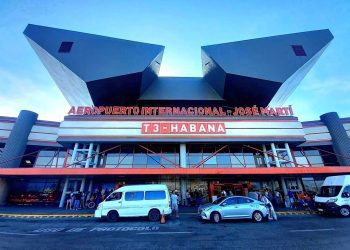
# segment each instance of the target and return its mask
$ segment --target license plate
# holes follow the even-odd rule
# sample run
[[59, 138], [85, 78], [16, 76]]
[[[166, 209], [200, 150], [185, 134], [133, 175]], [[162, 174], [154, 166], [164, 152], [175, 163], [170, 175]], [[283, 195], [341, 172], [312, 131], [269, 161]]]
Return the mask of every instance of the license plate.
[[318, 209], [318, 211], [323, 212], [323, 209]]

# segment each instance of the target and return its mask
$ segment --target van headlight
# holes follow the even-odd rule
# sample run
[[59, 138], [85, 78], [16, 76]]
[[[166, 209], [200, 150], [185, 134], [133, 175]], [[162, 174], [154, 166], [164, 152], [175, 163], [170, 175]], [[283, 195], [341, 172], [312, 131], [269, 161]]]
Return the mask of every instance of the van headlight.
[[336, 198], [332, 198], [327, 201], [329, 203], [337, 202], [338, 199]]

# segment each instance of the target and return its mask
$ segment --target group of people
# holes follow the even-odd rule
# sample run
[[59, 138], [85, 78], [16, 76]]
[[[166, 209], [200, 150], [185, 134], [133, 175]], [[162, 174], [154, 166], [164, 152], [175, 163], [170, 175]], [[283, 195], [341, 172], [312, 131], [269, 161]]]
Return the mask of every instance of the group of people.
[[287, 194], [289, 199], [290, 200], [286, 202], [286, 206], [291, 208], [294, 209], [302, 209], [311, 210], [313, 207], [313, 198], [311, 194], [305, 193], [301, 191], [293, 191], [290, 189], [289, 189]]
[[109, 189], [102, 190], [102, 192], [97, 189], [93, 192], [88, 192], [74, 191], [70, 190], [66, 195], [66, 209], [76, 210], [81, 209], [83, 209], [87, 207], [90, 208], [96, 208], [109, 194], [113, 192], [113, 189], [107, 190]]

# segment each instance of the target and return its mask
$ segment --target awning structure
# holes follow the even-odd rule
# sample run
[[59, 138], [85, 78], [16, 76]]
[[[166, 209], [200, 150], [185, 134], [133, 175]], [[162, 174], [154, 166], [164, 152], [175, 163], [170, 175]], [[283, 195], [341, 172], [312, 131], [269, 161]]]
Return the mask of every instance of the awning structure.
[[329, 166], [325, 167], [305, 167], [283, 168], [210, 168], [166, 168], [168, 169], [160, 168], [136, 168], [132, 169], [128, 168], [72, 168], [52, 168], [48, 169], [32, 168], [0, 168], [0, 176], [88, 176], [111, 175], [296, 175], [319, 174], [346, 174], [350, 173], [350, 167], [346, 166]]

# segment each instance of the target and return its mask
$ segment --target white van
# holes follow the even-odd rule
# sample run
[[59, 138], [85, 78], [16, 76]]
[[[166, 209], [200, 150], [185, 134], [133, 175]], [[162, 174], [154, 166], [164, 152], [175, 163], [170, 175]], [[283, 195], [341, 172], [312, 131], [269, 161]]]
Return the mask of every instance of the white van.
[[95, 213], [95, 218], [107, 218], [108, 221], [117, 221], [119, 217], [137, 217], [148, 216], [150, 221], [159, 221], [163, 212], [167, 215], [171, 214], [171, 209], [169, 192], [167, 186], [162, 184], [149, 184], [147, 185], [134, 185], [121, 187], [109, 195], [104, 201], [99, 204]]
[[320, 192], [316, 195], [315, 200], [315, 205], [318, 211], [322, 213], [332, 213], [340, 215], [344, 217], [349, 217], [350, 213], [350, 175], [343, 175], [339, 176], [330, 176], [326, 178], [321, 188]]

